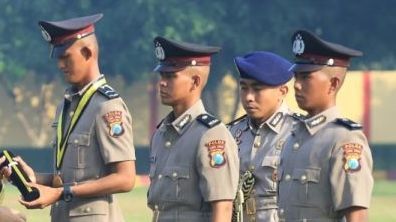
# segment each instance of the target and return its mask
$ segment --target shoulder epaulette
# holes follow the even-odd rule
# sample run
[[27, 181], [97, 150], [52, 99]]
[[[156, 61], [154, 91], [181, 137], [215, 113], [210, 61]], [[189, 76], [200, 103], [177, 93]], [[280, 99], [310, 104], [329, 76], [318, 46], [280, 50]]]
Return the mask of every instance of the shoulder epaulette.
[[97, 91], [99, 92], [107, 98], [110, 99], [118, 98], [119, 96], [119, 94], [110, 86], [106, 84], [104, 85], [100, 87], [99, 87]]
[[294, 113], [294, 111], [291, 115], [292, 117], [298, 120], [304, 120], [305, 118], [305, 116], [299, 113]]
[[346, 118], [337, 118], [335, 122], [335, 123], [343, 126], [349, 129], [350, 130], [355, 130], [364, 128], [362, 126], [362, 125], [351, 120]]
[[246, 114], [242, 116], [237, 118], [237, 119], [234, 120], [226, 124], [228, 126], [232, 126], [238, 123], [247, 117], [247, 114]]
[[209, 114], [202, 114], [200, 115], [196, 118], [198, 122], [202, 123], [204, 125], [209, 128], [211, 128], [219, 124], [220, 123], [222, 122], [215, 117]]

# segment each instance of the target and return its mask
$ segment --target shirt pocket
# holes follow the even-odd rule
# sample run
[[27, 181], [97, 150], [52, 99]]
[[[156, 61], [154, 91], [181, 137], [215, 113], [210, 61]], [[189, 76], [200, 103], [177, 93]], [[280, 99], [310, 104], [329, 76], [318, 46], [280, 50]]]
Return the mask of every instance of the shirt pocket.
[[280, 157], [278, 156], [265, 156], [262, 162], [262, 168], [258, 173], [263, 174], [258, 176], [263, 180], [263, 187], [266, 192], [272, 193], [276, 193], [277, 189], [277, 177], [278, 171], [277, 173], [277, 168], [279, 164]]
[[71, 167], [80, 169], [81, 168], [86, 168], [89, 164], [87, 160], [88, 155], [90, 155], [89, 153], [90, 139], [90, 135], [88, 134], [72, 134], [69, 136], [68, 143], [68, 151], [69, 156], [65, 157], [71, 159]]
[[163, 178], [158, 180], [161, 185], [159, 188], [163, 192], [161, 199], [165, 201], [177, 201], [186, 200], [189, 194], [188, 193], [191, 188], [191, 184], [189, 184], [190, 178], [190, 171], [189, 167], [166, 167], [163, 172], [162, 176]]
[[310, 203], [314, 204], [314, 203], [321, 198], [318, 197], [322, 196], [319, 185], [320, 181], [321, 168], [308, 168], [304, 169], [296, 169], [293, 171], [292, 178], [294, 183], [297, 188], [298, 197], [297, 200], [302, 203]]

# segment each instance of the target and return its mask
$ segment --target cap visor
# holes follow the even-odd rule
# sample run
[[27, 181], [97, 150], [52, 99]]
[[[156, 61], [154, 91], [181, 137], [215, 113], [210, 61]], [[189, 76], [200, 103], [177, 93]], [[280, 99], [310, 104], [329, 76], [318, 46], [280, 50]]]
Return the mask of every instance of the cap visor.
[[72, 42], [63, 43], [65, 44], [54, 45], [51, 47], [50, 58], [58, 58], [64, 54], [65, 52], [75, 41], [70, 41]]
[[167, 66], [160, 64], [156, 66], [153, 71], [156, 72], [177, 72], [185, 69], [187, 67], [185, 66]]
[[313, 72], [321, 69], [325, 66], [323, 65], [306, 64], [293, 64], [289, 70], [295, 73], [298, 72]]

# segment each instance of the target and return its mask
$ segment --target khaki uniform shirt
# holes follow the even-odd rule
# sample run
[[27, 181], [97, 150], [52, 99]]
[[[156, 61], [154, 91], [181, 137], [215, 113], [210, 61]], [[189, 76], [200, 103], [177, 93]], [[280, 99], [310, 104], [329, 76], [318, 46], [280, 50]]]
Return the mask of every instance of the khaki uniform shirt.
[[[110, 173], [107, 164], [117, 162], [135, 160], [135, 154], [132, 136], [132, 121], [131, 116], [126, 105], [116, 92], [107, 85], [105, 85], [94, 94], [79, 119], [67, 142], [66, 150], [60, 172], [64, 184], [79, 184], [84, 183], [104, 177]], [[114, 195], [99, 195], [95, 197], [83, 198], [75, 197], [71, 202], [67, 203], [61, 200], [52, 205], [51, 214], [51, 218], [53, 222], [82, 222], [86, 221], [105, 222], [124, 221], [122, 214], [116, 202]], [[88, 86], [77, 93], [70, 88], [66, 90], [65, 99], [58, 107], [53, 127], [55, 132], [58, 124], [58, 118], [64, 106], [68, 106], [65, 110], [67, 114], [62, 122], [66, 122], [66, 129], [70, 122], [71, 116], [83, 94], [87, 90]]]
[[210, 221], [212, 212], [210, 202], [218, 200], [234, 200], [236, 193], [238, 181], [239, 164], [236, 143], [227, 129], [220, 121], [207, 114], [201, 101], [199, 101], [175, 120], [172, 112], [163, 121], [153, 136], [151, 143], [150, 162], [150, 178], [151, 182], [148, 193], [148, 205], [154, 212], [154, 221], [185, 222], [201, 222]]
[[372, 170], [373, 163], [370, 149], [367, 141], [358, 124], [346, 119], [338, 119], [340, 115], [337, 109], [333, 107], [311, 118], [304, 120], [300, 120], [294, 125], [291, 135], [287, 140], [281, 156], [281, 163], [279, 171], [279, 214], [281, 219], [287, 221], [339, 221], [343, 218], [338, 212], [353, 206], [368, 208], [369, 207], [373, 185]]
[[[232, 134], [237, 142], [239, 148], [240, 168], [240, 173], [244, 174], [247, 170], [251, 170], [255, 179], [255, 183], [252, 191], [251, 196], [255, 198], [256, 214], [255, 222], [267, 222], [278, 221], [277, 208], [277, 182], [276, 178], [277, 168], [279, 164], [280, 154], [286, 138], [289, 134], [294, 120], [289, 109], [286, 104], [282, 104], [280, 108], [266, 121], [257, 128], [251, 124], [251, 119], [246, 117], [229, 125]], [[246, 209], [244, 209], [244, 215], [245, 221], [249, 221], [249, 218], [246, 214]]]

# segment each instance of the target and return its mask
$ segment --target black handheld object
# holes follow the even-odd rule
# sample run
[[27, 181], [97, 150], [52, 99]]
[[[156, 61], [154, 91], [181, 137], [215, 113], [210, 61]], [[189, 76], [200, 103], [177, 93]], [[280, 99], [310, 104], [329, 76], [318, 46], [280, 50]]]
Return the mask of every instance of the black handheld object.
[[27, 201], [32, 201], [40, 197], [39, 191], [36, 188], [30, 187], [25, 183], [32, 182], [23, 170], [18, 164], [17, 162], [13, 160], [14, 156], [11, 152], [7, 150], [3, 150], [0, 154], [0, 157], [5, 156], [5, 161], [1, 166], [0, 164], [0, 168], [7, 166], [11, 168], [12, 168], [12, 173], [10, 177], [12, 184], [16, 186], [22, 195], [24, 200]]

